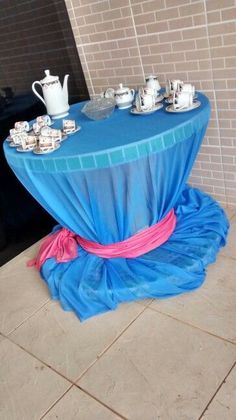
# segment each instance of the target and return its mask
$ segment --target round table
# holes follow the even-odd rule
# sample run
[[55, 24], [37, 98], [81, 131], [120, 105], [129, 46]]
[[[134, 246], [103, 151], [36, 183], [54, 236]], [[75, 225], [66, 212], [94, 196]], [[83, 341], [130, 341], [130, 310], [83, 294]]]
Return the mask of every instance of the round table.
[[[119, 302], [139, 300], [145, 298], [164, 298], [193, 290], [201, 285], [204, 279], [206, 265], [214, 261], [220, 246], [224, 245], [228, 227], [228, 221], [222, 208], [209, 195], [185, 185], [205, 133], [210, 115], [210, 106], [207, 97], [199, 93], [200, 107], [190, 112], [174, 114], [167, 113], [164, 108], [150, 115], [140, 116], [132, 115], [129, 109], [123, 110], [116, 109], [109, 119], [100, 121], [91, 121], [80, 111], [84, 104], [80, 103], [72, 106], [68, 118], [73, 119], [81, 126], [81, 130], [67, 138], [54, 153], [43, 155], [36, 155], [32, 153], [19, 153], [5, 142], [4, 148], [7, 161], [18, 178], [39, 203], [64, 227], [86, 239], [105, 245], [125, 240], [160, 221], [174, 208], [177, 219], [176, 229], [166, 243], [138, 258], [102, 258], [87, 252], [78, 244], [78, 256], [71, 261], [60, 263], [54, 258], [47, 259], [41, 268], [41, 275], [47, 283], [53, 299], [59, 299], [64, 310], [72, 310], [83, 320], [93, 315], [114, 309]], [[53, 126], [61, 128], [62, 120], [57, 120]]]

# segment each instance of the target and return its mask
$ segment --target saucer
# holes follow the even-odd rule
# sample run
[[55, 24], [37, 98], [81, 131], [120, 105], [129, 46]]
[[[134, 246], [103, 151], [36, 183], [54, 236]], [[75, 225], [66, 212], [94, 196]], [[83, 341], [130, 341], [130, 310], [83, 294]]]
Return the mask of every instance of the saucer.
[[155, 102], [156, 104], [160, 102], [164, 99], [164, 96], [160, 94], [160, 95], [157, 96], [155, 100]]
[[62, 138], [60, 139], [56, 139], [56, 143], [59, 143], [67, 139], [67, 134], [65, 134], [62, 130]]
[[[165, 103], [170, 104], [174, 103], [173, 102], [173, 98], [171, 95], [169, 98], [168, 96], [165, 100]], [[193, 100], [197, 99], [198, 95], [199, 94], [195, 94], [193, 98]]]
[[28, 149], [23, 149], [22, 146], [20, 146], [15, 149], [19, 152], [25, 153], [30, 152], [32, 152], [35, 148], [37, 146], [34, 146]]
[[56, 143], [55, 146], [55, 148], [46, 150], [43, 151], [38, 148], [33, 149], [33, 153], [36, 154], [46, 154], [51, 153], [55, 151], [59, 148], [60, 148], [60, 144], [58, 143]]
[[130, 102], [125, 102], [127, 103], [117, 105], [118, 109], [121, 110], [127, 109], [131, 107], [132, 105], [132, 103]]
[[165, 99], [166, 99], [170, 98], [168, 97], [173, 95], [167, 94], [165, 91], [163, 94], [163, 95]]
[[193, 110], [197, 108], [201, 105], [201, 102], [200, 101], [196, 101], [194, 102], [193, 102], [192, 106], [188, 108], [176, 109], [173, 108], [173, 104], [166, 107], [165, 110], [170, 113], [180, 113], [187, 112]]
[[165, 99], [165, 103], [169, 104], [173, 104], [173, 97], [169, 97]]
[[13, 147], [18, 147], [21, 145], [19, 144], [15, 144], [12, 140], [9, 144], [10, 147], [15, 148]]
[[163, 104], [158, 104], [156, 105], [152, 109], [145, 111], [139, 111], [135, 108], [133, 108], [129, 111], [134, 115], [149, 115], [157, 111], [162, 108], [163, 108]]
[[77, 132], [81, 130], [81, 127], [79, 126], [77, 126], [76, 130], [75, 130], [71, 132], [64, 132], [62, 129], [63, 136], [71, 135], [76, 133]]

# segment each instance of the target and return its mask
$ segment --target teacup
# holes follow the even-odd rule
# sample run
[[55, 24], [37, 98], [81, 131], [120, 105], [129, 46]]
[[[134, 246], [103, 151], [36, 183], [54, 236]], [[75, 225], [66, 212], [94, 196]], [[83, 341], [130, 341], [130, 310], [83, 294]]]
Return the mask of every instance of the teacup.
[[193, 97], [192, 93], [188, 92], [175, 92], [173, 98], [173, 108], [177, 110], [191, 107], [193, 103]]
[[39, 138], [39, 142], [38, 147], [41, 152], [45, 152], [53, 150], [57, 147], [55, 138], [54, 138], [50, 136], [46, 136], [40, 135]]
[[42, 127], [39, 123], [35, 122], [32, 127], [35, 134], [38, 135], [40, 134], [41, 130]]
[[49, 116], [50, 115], [41, 115], [43, 116], [38, 116], [36, 119], [36, 121], [41, 127], [44, 126], [48, 125], [49, 126], [52, 124], [51, 119]]
[[147, 111], [153, 109], [155, 106], [155, 97], [153, 89], [145, 87], [146, 88], [140, 88], [138, 93], [136, 97], [136, 108], [139, 112], [142, 111]]
[[16, 131], [20, 132], [29, 131], [29, 123], [26, 121], [18, 121], [17, 123], [16, 121], [14, 127]]
[[72, 132], [76, 131], [76, 124], [75, 120], [64, 120], [63, 118], [63, 132], [68, 134], [70, 133], [74, 133]]
[[22, 140], [22, 144], [21, 142], [22, 149], [27, 150], [33, 150], [37, 145], [37, 137], [34, 135], [26, 135], [28, 136], [23, 139]]
[[18, 135], [19, 134], [19, 130], [18, 132], [15, 128], [13, 128], [9, 130], [10, 138], [12, 139], [14, 135]]
[[167, 80], [166, 87], [166, 94], [169, 95], [173, 95], [173, 93], [181, 90], [181, 86], [183, 86], [183, 82], [181, 80], [175, 79], [177, 80]]
[[180, 89], [181, 92], [186, 92], [191, 93], [194, 97], [195, 93], [195, 86], [189, 83], [185, 83], [187, 84], [183, 84]]
[[21, 143], [27, 139], [27, 133], [25, 132], [18, 132], [18, 133], [11, 136], [11, 138], [15, 146], [19, 146], [23, 144]]
[[156, 100], [157, 96], [161, 95], [159, 93], [155, 88], [146, 86], [146, 87], [144, 88], [145, 94], [153, 95], [155, 98]]

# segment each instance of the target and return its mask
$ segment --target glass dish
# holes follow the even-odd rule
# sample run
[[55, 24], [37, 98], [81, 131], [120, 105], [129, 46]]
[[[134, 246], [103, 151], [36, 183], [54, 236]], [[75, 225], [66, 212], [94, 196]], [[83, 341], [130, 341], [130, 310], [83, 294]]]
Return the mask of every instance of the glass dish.
[[84, 107], [82, 108], [81, 112], [85, 114], [87, 117], [93, 120], [100, 120], [105, 119], [110, 117], [114, 109], [115, 105], [115, 100], [112, 98], [95, 97], [95, 98], [86, 103]]

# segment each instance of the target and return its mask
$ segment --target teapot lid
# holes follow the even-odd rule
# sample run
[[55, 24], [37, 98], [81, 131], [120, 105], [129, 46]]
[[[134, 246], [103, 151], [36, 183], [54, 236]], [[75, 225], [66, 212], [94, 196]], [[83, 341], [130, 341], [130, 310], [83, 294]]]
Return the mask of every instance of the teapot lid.
[[50, 74], [50, 70], [45, 70], [45, 73], [46, 77], [40, 81], [42, 84], [54, 82], [58, 80], [60, 78], [57, 76], [53, 76]]
[[146, 81], [154, 79], [155, 80], [157, 80], [157, 76], [153, 75], [148, 75], [150, 76], [146, 76]]
[[121, 94], [126, 92], [130, 90], [128, 87], [123, 87], [123, 84], [121, 83], [120, 82], [119, 87], [116, 91], [115, 93], [117, 94]]

